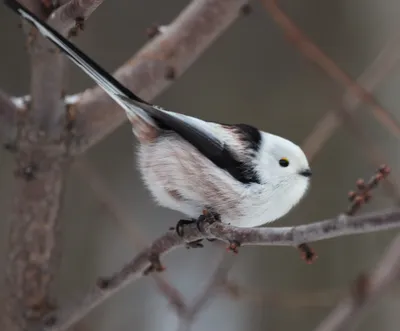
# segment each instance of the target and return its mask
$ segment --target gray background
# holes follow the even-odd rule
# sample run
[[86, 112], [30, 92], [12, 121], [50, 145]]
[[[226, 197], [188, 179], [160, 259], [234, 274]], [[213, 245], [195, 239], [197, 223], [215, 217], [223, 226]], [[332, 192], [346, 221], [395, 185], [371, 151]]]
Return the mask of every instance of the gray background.
[[[267, 131], [284, 136], [300, 144], [320, 118], [339, 103], [343, 89], [300, 55], [285, 39], [283, 33], [257, 1], [250, 16], [241, 18], [167, 91], [156, 102], [169, 109], [215, 121], [232, 122], [247, 122]], [[193, 326], [193, 330], [311, 330], [323, 319], [349, 287], [350, 282], [359, 272], [373, 267], [396, 232], [392, 231], [336, 239], [313, 244], [320, 257], [314, 265], [307, 265], [299, 259], [296, 249], [276, 247], [244, 247], [237, 257], [229, 278], [251, 293], [250, 298], [237, 299], [221, 295], [203, 310]], [[115, 223], [85, 182], [74, 170], [69, 177], [62, 218], [63, 238], [63, 259], [56, 283], [61, 305], [81, 297], [99, 275], [109, 275], [130, 259], [136, 251], [129, 233]], [[354, 77], [360, 75], [399, 26], [400, 2], [393, 0], [344, 0], [328, 1], [314, 0], [292, 1], [284, 0], [282, 6], [300, 27], [339, 65]], [[104, 2], [89, 19], [85, 31], [75, 41], [108, 70], [113, 71], [140, 48], [146, 40], [145, 29], [154, 22], [169, 23], [188, 2], [184, 1], [136, 1], [121, 0]], [[282, 226], [312, 222], [333, 216], [347, 207], [346, 195], [358, 177], [369, 177], [374, 170], [366, 161], [361, 149], [345, 129], [340, 128], [311, 164], [315, 174], [310, 192], [300, 205], [274, 225]], [[91, 150], [85, 157], [104, 179], [110, 189], [131, 215], [130, 225], [149, 240], [161, 234], [182, 216], [157, 206], [151, 201], [139, 178], [134, 166], [134, 141], [127, 123]], [[177, 318], [165, 299], [160, 295], [151, 278], [145, 278], [124, 289], [88, 315], [82, 322], [85, 330], [166, 330], [177, 330]], [[24, 39], [15, 16], [0, 5], [0, 86], [10, 94], [19, 95], [27, 93], [29, 80], [29, 63], [24, 47]], [[201, 250], [177, 250], [163, 259], [168, 269], [163, 276], [180, 290], [189, 301], [201, 293], [217, 263], [218, 249], [208, 244]], [[2, 278], [8, 229], [7, 216], [11, 204], [13, 160], [6, 152], [0, 151], [0, 278]], [[370, 311], [358, 330], [398, 330], [400, 302], [398, 288]], [[373, 121], [367, 107], [361, 107], [357, 117], [386, 154], [396, 179], [400, 161], [397, 142], [380, 125]], [[375, 92], [378, 100], [398, 117], [400, 67], [396, 67]], [[93, 83], [71, 64], [68, 93], [79, 92]], [[378, 188], [371, 204], [364, 211], [392, 205], [392, 200]]]

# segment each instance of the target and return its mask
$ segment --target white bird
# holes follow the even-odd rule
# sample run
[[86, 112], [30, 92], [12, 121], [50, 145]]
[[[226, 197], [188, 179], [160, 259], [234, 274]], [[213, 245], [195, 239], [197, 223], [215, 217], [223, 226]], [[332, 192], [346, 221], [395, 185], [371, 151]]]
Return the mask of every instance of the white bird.
[[69, 41], [25, 8], [15, 0], [5, 0], [6, 4], [36, 27], [42, 35], [49, 39], [113, 98], [125, 111], [132, 125], [133, 132], [140, 142], [138, 150], [138, 166], [144, 182], [154, 198], [160, 205], [181, 212], [191, 218], [191, 222], [198, 219], [204, 209], [217, 215], [220, 221], [239, 227], [253, 227], [274, 221], [288, 213], [304, 196], [309, 186], [311, 172], [307, 158], [299, 146], [288, 140], [273, 134], [261, 131], [252, 126], [244, 124], [231, 125], [208, 122], [192, 117], [168, 111], [144, 101], [121, 84]]

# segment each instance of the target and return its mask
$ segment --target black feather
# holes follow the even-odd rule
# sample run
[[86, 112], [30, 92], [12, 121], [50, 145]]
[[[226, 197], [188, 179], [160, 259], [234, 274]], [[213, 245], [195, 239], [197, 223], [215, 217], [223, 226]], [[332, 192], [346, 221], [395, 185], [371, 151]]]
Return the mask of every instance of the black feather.
[[[245, 184], [260, 183], [259, 179], [251, 164], [252, 163], [239, 161], [226, 144], [222, 144], [216, 141], [200, 130], [186, 122], [180, 119], [163, 112], [155, 111], [146, 107], [146, 109], [161, 129], [168, 131], [172, 131], [176, 133], [196, 148], [206, 157], [214, 163], [218, 167], [225, 170], [233, 177], [237, 180]], [[237, 125], [229, 126], [235, 133], [239, 135], [250, 144], [252, 149], [257, 150], [261, 140], [261, 135], [257, 129], [253, 130], [251, 126], [244, 125]]]
[[247, 148], [251, 149], [253, 152], [257, 152], [260, 148], [261, 142], [262, 137], [260, 131], [256, 128], [250, 125], [246, 124], [236, 124], [230, 126], [232, 131], [233, 131], [238, 135], [240, 140], [245, 144]]

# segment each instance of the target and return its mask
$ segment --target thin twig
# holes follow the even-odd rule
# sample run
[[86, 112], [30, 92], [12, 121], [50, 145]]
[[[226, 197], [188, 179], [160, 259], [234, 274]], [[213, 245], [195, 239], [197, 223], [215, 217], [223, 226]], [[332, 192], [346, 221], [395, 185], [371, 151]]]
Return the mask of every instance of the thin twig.
[[138, 253], [135, 258], [118, 272], [109, 278], [104, 278], [98, 282], [100, 286], [95, 286], [81, 302], [73, 305], [68, 309], [59, 311], [57, 317], [49, 319], [52, 323], [45, 331], [64, 331], [81, 319], [94, 308], [125, 286], [142, 277], [144, 272], [150, 265], [149, 258], [153, 256], [159, 256], [179, 247], [184, 246], [186, 242], [194, 241], [205, 237], [214, 238], [227, 242], [237, 240], [243, 245], [264, 245], [287, 246], [296, 246], [303, 242], [312, 242], [347, 235], [358, 234], [391, 229], [400, 227], [400, 209], [388, 210], [351, 217], [341, 215], [335, 218], [315, 223], [292, 227], [270, 228], [239, 228], [218, 222], [204, 224], [204, 233], [200, 233], [196, 225], [189, 225], [185, 228], [184, 237], [178, 236], [176, 232], [172, 230], [155, 240], [152, 245]]
[[365, 181], [362, 179], [358, 179], [356, 183], [357, 188], [359, 192], [351, 191], [348, 193], [348, 197], [351, 203], [347, 211], [346, 210], [346, 215], [355, 215], [360, 209], [362, 205], [369, 202], [372, 197], [372, 190], [376, 188], [379, 182], [383, 180], [388, 176], [390, 172], [390, 168], [386, 165], [382, 165], [370, 179], [366, 185]]

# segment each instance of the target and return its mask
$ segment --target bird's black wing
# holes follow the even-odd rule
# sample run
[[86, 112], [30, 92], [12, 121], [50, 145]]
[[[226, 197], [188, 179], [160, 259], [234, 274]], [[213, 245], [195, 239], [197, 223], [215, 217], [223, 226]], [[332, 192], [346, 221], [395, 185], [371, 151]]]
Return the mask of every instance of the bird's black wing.
[[15, 0], [4, 0], [5, 4], [36, 27], [43, 36], [47, 38], [57, 46], [71, 60], [85, 72], [116, 101], [119, 105], [125, 109], [139, 108], [147, 113], [157, 124], [161, 129], [168, 130], [175, 132], [201, 152], [206, 157], [211, 160], [214, 164], [230, 173], [234, 178], [243, 183], [247, 183], [258, 182], [256, 177], [246, 163], [239, 161], [235, 155], [229, 149], [224, 142], [194, 119], [190, 120], [178, 114], [166, 111], [143, 100], [119, 82], [99, 65], [64, 37], [35, 15], [17, 1]]
[[[220, 168], [225, 170], [237, 180], [245, 184], [255, 183], [259, 183], [259, 179], [253, 168], [253, 165], [247, 158], [241, 161], [230, 149], [228, 145], [222, 142], [205, 127], [188, 122], [188, 119], [181, 119], [173, 115], [167, 114], [163, 112], [155, 112], [153, 117], [163, 129], [174, 131], [196, 148], [207, 158]], [[241, 126], [231, 125], [232, 134], [236, 134], [238, 138], [244, 140], [248, 139], [247, 133], [243, 131]], [[249, 140], [243, 143], [246, 145]]]

